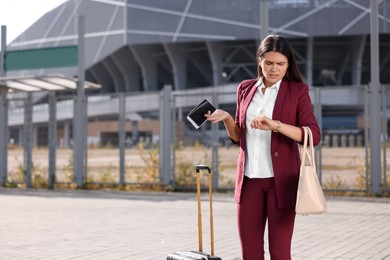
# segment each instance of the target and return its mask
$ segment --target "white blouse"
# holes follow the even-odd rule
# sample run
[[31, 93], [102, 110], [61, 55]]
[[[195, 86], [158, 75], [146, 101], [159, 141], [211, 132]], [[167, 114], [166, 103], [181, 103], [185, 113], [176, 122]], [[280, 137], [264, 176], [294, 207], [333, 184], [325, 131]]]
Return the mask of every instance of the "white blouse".
[[245, 175], [250, 178], [269, 178], [274, 176], [270, 151], [271, 147], [271, 135], [272, 131], [268, 130], [253, 129], [250, 125], [251, 121], [256, 117], [262, 114], [270, 118], [272, 118], [273, 111], [277, 95], [282, 81], [280, 80], [270, 87], [266, 88], [263, 95], [261, 89], [265, 86], [261, 77], [256, 84], [257, 89], [251, 102], [248, 107], [246, 114], [246, 146]]

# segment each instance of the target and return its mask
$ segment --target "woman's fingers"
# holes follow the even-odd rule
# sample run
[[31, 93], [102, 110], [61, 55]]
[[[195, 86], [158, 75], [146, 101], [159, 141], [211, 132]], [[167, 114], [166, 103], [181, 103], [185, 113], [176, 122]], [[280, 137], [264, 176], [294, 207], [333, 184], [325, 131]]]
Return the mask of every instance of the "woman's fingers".
[[225, 119], [224, 116], [225, 112], [221, 110], [217, 109], [219, 110], [215, 111], [212, 115], [210, 110], [209, 112], [208, 110], [208, 113], [204, 115], [207, 119], [209, 121], [210, 121], [214, 123], [219, 122]]
[[261, 124], [262, 116], [257, 116], [259, 117], [256, 117], [252, 120], [250, 125], [251, 125], [252, 128], [260, 128]]
[[251, 121], [250, 127], [251, 126], [253, 128], [265, 130], [267, 130], [270, 128], [268, 127], [267, 126], [267, 119], [269, 119], [265, 116], [259, 116], [255, 118]]

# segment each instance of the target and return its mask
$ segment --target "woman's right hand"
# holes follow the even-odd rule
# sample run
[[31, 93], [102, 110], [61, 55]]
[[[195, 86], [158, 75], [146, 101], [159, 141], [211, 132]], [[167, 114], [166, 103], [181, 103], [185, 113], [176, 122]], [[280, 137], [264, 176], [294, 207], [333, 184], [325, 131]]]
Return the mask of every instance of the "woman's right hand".
[[211, 114], [210, 110], [207, 114], [203, 115], [207, 118], [207, 120], [213, 123], [217, 123], [223, 121], [224, 124], [227, 132], [228, 137], [235, 143], [238, 143], [240, 139], [240, 130], [239, 128], [234, 121], [233, 117], [227, 112], [221, 109], [218, 109]]
[[221, 109], [218, 109], [211, 114], [211, 111], [208, 111], [208, 113], [204, 115], [207, 119], [207, 120], [212, 122], [213, 123], [217, 123], [225, 120], [229, 118], [230, 116], [231, 115], [227, 112]]

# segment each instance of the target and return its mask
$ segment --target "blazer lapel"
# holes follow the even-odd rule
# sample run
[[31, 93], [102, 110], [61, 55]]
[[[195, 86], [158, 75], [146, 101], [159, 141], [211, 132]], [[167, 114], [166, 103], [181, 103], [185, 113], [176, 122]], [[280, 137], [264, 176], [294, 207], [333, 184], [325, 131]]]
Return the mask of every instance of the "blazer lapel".
[[[282, 80], [278, 93], [275, 103], [272, 118], [274, 120], [280, 120], [281, 118], [282, 109], [287, 90], [288, 86], [287, 82], [283, 80]], [[272, 133], [271, 138], [271, 151], [275, 151], [277, 147], [278, 140], [278, 136], [280, 136], [276, 133]]]
[[273, 120], [280, 120], [281, 116], [282, 109], [288, 86], [287, 82], [283, 80], [282, 80], [278, 93], [275, 103], [275, 104], [272, 117]]
[[251, 86], [250, 90], [249, 90], [247, 95], [245, 95], [241, 108], [241, 110], [240, 112], [242, 120], [241, 119], [242, 125], [242, 127], [246, 128], [246, 112], [253, 97], [256, 92], [257, 88], [256, 84], [254, 84], [258, 81], [254, 81], [256, 82]]

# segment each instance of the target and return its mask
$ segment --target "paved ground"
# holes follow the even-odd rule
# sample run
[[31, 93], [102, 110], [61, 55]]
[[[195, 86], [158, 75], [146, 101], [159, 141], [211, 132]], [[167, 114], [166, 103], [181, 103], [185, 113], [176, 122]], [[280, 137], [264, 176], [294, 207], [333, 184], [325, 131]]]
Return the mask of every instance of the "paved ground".
[[[197, 248], [196, 195], [191, 193], [136, 193], [92, 191], [48, 191], [5, 189], [0, 188], [0, 259], [132, 259], [151, 260], [164, 259], [168, 253], [178, 250], [192, 250]], [[328, 198], [328, 213], [320, 216], [297, 217], [293, 243], [293, 259], [390, 259], [390, 199], [344, 198]], [[236, 228], [235, 204], [231, 194], [214, 194], [215, 253], [225, 260], [240, 259], [240, 251]], [[208, 230], [207, 202], [203, 203], [205, 232]], [[209, 252], [208, 239], [208, 232], [204, 239], [204, 250]]]

